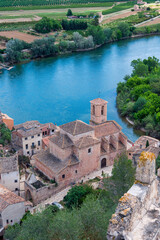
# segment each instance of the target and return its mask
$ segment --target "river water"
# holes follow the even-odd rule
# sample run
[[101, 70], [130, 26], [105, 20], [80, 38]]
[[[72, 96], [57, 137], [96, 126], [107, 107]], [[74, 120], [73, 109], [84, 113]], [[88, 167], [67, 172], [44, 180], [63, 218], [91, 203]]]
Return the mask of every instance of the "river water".
[[133, 59], [142, 58], [146, 58], [149, 56], [154, 56], [160, 59], [160, 36], [154, 36], [138, 39], [126, 40], [107, 45], [94, 51], [77, 53], [73, 54], [33, 61], [25, 64], [16, 65], [11, 71], [4, 71], [0, 76], [0, 108], [2, 112], [6, 113], [14, 119], [16, 124], [29, 120], [38, 120], [42, 123], [48, 122], [52, 122], [58, 125], [74, 120], [79, 119], [88, 123], [90, 118], [90, 105], [89, 101], [98, 97], [105, 98], [108, 102], [108, 120], [116, 120], [122, 127], [124, 132], [130, 140], [135, 141], [141, 133], [133, 131], [133, 128], [124, 121], [119, 115], [116, 108], [116, 87], [118, 82], [123, 81], [124, 76], [131, 73], [132, 69], [130, 64]]

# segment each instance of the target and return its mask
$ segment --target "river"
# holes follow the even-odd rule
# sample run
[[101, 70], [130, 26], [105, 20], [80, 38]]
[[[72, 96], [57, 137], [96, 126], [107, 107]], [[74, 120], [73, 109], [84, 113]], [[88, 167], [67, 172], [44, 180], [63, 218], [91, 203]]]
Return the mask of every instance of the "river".
[[116, 107], [116, 87], [118, 82], [123, 81], [124, 76], [131, 73], [132, 69], [130, 64], [133, 59], [142, 58], [146, 58], [149, 56], [154, 56], [160, 59], [160, 36], [154, 36], [138, 39], [126, 40], [107, 45], [94, 51], [71, 54], [58, 57], [32, 61], [28, 63], [16, 65], [11, 71], [4, 70], [0, 77], [0, 108], [2, 112], [6, 113], [15, 120], [15, 125], [28, 120], [38, 120], [42, 123], [48, 122], [52, 122], [58, 125], [74, 120], [79, 119], [88, 123], [90, 118], [90, 105], [89, 101], [98, 97], [105, 98], [108, 102], [108, 111], [107, 116], [108, 120], [116, 120], [122, 127], [124, 132], [130, 140], [135, 141], [138, 137], [140, 133], [136, 131], [121, 118], [118, 113]]

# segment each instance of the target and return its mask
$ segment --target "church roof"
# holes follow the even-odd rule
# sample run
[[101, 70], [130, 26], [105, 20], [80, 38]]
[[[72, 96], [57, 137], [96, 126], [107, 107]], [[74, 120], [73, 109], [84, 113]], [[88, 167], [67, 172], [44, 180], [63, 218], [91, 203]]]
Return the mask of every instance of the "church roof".
[[55, 173], [57, 173], [59, 172], [68, 166], [69, 166], [79, 163], [79, 159], [73, 154], [72, 154], [64, 160], [63, 161], [56, 157], [52, 154], [48, 151], [50, 150], [41, 150], [40, 152], [35, 155], [34, 156], [35, 159], [37, 159], [49, 168]]
[[107, 122], [97, 125], [93, 128], [95, 128], [95, 136], [98, 138], [105, 136], [108, 136], [122, 131], [120, 130], [122, 129], [119, 124], [114, 121], [107, 121]]
[[87, 136], [83, 137], [79, 139], [75, 142], [76, 147], [81, 148], [92, 146], [95, 144], [100, 143], [100, 140], [94, 137], [90, 136]]
[[93, 131], [93, 127], [92, 127], [89, 125], [79, 120], [78, 120], [64, 124], [60, 126], [58, 126], [66, 132], [74, 136], [77, 135], [85, 133], [92, 131]]
[[54, 136], [50, 138], [50, 141], [57, 145], [59, 147], [63, 149], [66, 148], [71, 147], [73, 144], [72, 140], [71, 140], [67, 134], [57, 134], [59, 135], [54, 135]]
[[90, 101], [90, 103], [97, 105], [99, 105], [109, 103], [105, 100], [100, 98], [96, 98], [96, 99]]

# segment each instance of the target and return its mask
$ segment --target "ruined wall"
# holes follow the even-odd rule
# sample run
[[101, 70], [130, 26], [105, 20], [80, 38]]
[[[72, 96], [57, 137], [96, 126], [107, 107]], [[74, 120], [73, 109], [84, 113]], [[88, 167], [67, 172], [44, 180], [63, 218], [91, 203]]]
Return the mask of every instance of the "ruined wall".
[[[38, 189], [37, 189], [30, 184], [26, 181], [24, 182], [25, 192], [25, 200], [31, 200], [32, 201], [34, 206], [45, 200], [49, 198], [63, 189], [64, 187], [60, 184], [56, 187], [55, 188], [55, 184], [50, 184], [45, 186]], [[31, 198], [29, 199], [28, 198], [28, 194], [30, 194]]]
[[120, 239], [127, 240], [146, 240], [146, 237], [142, 238], [142, 234], [137, 235], [138, 229], [142, 223], [144, 218], [149, 210], [152, 204], [156, 202], [158, 194], [158, 182], [155, 173], [155, 155], [152, 153], [142, 152], [137, 166], [136, 173], [136, 179], [135, 183], [129, 190], [119, 201], [119, 203], [115, 213], [110, 220], [107, 236], [107, 240], [116, 240]]

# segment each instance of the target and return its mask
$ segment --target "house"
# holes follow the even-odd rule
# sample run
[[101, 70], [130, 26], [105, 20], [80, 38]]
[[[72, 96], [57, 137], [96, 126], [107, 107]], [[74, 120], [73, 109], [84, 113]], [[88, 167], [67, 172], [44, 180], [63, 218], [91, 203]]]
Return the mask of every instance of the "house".
[[19, 223], [21, 219], [25, 213], [26, 209], [26, 205], [28, 207], [29, 204], [25, 202], [25, 201], [22, 197], [18, 196], [14, 193], [9, 190], [0, 184], [0, 236], [2, 236], [4, 232], [4, 228], [8, 226], [9, 225], [14, 225], [15, 223]]
[[156, 157], [157, 158], [159, 154], [160, 150], [159, 145], [160, 147], [160, 142], [159, 140], [149, 136], [142, 136], [136, 140], [132, 147], [128, 149], [127, 154], [128, 152], [128, 158], [132, 160], [134, 165], [136, 166], [137, 164], [137, 162], [140, 156], [143, 151], [150, 152], [154, 153]]
[[18, 159], [18, 155], [16, 154], [11, 155], [9, 156], [0, 157], [0, 184], [7, 188], [11, 191], [19, 195], [20, 187], [19, 172]]
[[13, 145], [16, 150], [20, 148], [21, 148], [22, 151], [19, 153], [22, 155], [30, 156], [36, 153], [42, 149], [42, 138], [53, 134], [56, 127], [53, 123], [40, 124], [38, 121], [27, 121], [27, 122], [17, 125], [14, 126], [15, 131], [12, 131], [12, 141]]
[[42, 150], [33, 156], [34, 162], [35, 167], [50, 179], [54, 179], [59, 185], [66, 186], [75, 182], [82, 177], [98, 169], [108, 166], [113, 165], [114, 158], [120, 153], [127, 149], [127, 138], [122, 132], [122, 128], [114, 121], [107, 121], [107, 101], [97, 98], [90, 102], [91, 104], [91, 117], [90, 124], [85, 123], [79, 120], [78, 120], [64, 124], [58, 127], [57, 128], [53, 136], [48, 139], [49, 143], [48, 142], [49, 148], [46, 150]]
[[0, 112], [0, 123], [4, 123], [10, 130], [12, 130], [14, 126], [14, 120], [11, 118], [6, 114]]

